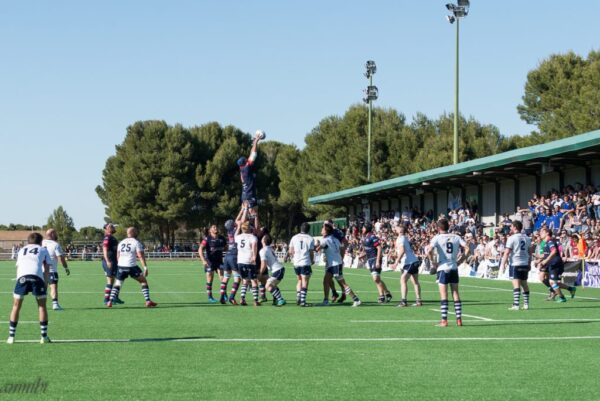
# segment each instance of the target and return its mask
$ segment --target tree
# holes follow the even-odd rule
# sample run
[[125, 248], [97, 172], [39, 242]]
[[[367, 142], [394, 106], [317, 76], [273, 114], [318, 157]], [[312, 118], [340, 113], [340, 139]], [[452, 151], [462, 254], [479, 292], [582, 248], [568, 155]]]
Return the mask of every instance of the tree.
[[537, 68], [529, 72], [525, 86], [525, 92], [522, 98], [523, 102], [517, 109], [522, 119], [528, 123], [536, 125], [539, 131], [533, 132], [531, 136], [522, 141], [522, 145], [529, 145], [572, 136], [600, 128], [600, 51], [591, 51], [586, 59], [572, 52], [562, 55], [552, 55], [541, 63]]
[[61, 242], [65, 244], [70, 243], [73, 237], [73, 233], [76, 231], [74, 225], [72, 218], [69, 216], [62, 206], [58, 206], [48, 218], [47, 223], [45, 229], [53, 228], [57, 233], [58, 237]]
[[84, 241], [97, 242], [103, 239], [104, 233], [101, 229], [91, 226], [87, 226], [85, 227], [81, 227], [79, 231], [74, 233], [73, 240]]

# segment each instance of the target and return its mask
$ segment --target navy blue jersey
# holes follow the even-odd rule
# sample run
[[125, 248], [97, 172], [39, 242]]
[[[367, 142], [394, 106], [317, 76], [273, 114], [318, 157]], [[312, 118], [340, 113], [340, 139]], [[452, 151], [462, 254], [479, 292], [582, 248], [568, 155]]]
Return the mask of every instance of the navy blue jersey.
[[243, 192], [253, 194], [256, 188], [255, 183], [256, 175], [254, 171], [254, 163], [249, 159], [246, 164], [240, 167], [240, 172], [242, 184]]
[[380, 244], [379, 238], [372, 233], [368, 232], [363, 240], [363, 248], [366, 254], [366, 259], [373, 259], [377, 257], [377, 248]]
[[217, 237], [213, 237], [210, 235], [202, 241], [206, 254], [207, 259], [212, 262], [221, 263], [223, 258], [223, 253], [227, 242], [222, 235], [218, 235]]
[[333, 230], [332, 235], [342, 243], [344, 242], [345, 238], [345, 236], [342, 230], [336, 228], [336, 229]]
[[237, 257], [238, 250], [237, 249], [237, 245], [235, 241], [235, 229], [233, 229], [228, 231], [227, 236], [227, 241], [228, 247], [227, 252], [227, 256], [233, 256]]
[[543, 251], [544, 253], [544, 258], [547, 258], [554, 249], [555, 253], [546, 266], [550, 267], [558, 267], [563, 265], [562, 259], [560, 255], [560, 250], [557, 242], [553, 238], [545, 243]]
[[117, 250], [119, 242], [114, 236], [110, 235], [105, 235], [104, 239], [103, 240], [103, 248], [106, 248], [107, 250], [108, 261], [112, 263], [115, 267], [117, 264]]

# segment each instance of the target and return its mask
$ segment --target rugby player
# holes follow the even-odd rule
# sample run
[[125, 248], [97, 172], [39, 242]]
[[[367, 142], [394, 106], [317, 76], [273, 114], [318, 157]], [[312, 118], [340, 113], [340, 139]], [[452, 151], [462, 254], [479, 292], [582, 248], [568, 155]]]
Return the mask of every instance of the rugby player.
[[[441, 219], [437, 222], [438, 234], [431, 239], [428, 251], [428, 255], [433, 267], [437, 272], [437, 279], [441, 301], [441, 321], [438, 326], [447, 328], [448, 324], [447, 318], [448, 314], [448, 285], [450, 285], [453, 297], [457, 326], [462, 326], [462, 305], [459, 294], [458, 255], [461, 247], [463, 250], [463, 257], [468, 256], [469, 249], [465, 241], [458, 235], [448, 233], [449, 223], [447, 219]], [[433, 253], [437, 253], [437, 262], [434, 262]]]
[[396, 271], [399, 264], [402, 263], [402, 274], [400, 278], [401, 290], [401, 300], [397, 307], [408, 307], [407, 296], [408, 289], [407, 284], [409, 277], [413, 285], [416, 297], [416, 303], [412, 306], [422, 306], [421, 289], [418, 279], [418, 273], [421, 262], [412, 249], [410, 242], [406, 234], [407, 228], [403, 225], [399, 225], [394, 229], [398, 235], [395, 245], [396, 255], [396, 260], [392, 268]]
[[[116, 231], [115, 226], [111, 223], [106, 223], [103, 227], [105, 235], [103, 239], [103, 252], [102, 267], [105, 273], [106, 279], [106, 283], [104, 293], [104, 306], [109, 302], [117, 271], [117, 251], [119, 242], [113, 235]], [[114, 304], [123, 304], [124, 302], [117, 296], [113, 301]]]
[[249, 215], [252, 216], [257, 214], [256, 183], [255, 184], [256, 176], [254, 169], [254, 165], [257, 155], [257, 146], [260, 139], [258, 135], [254, 138], [249, 158], [242, 156], [236, 161], [240, 169], [240, 176], [242, 184], [242, 195], [241, 193], [242, 206], [249, 209]]
[[283, 280], [285, 269], [283, 266], [278, 260], [271, 246], [272, 242], [270, 235], [265, 234], [262, 239], [263, 248], [260, 250], [261, 262], [261, 274], [266, 275], [270, 272], [270, 276], [267, 281], [266, 288], [273, 296], [276, 306], [282, 306], [286, 304], [286, 302], [281, 293], [277, 285]]
[[545, 268], [547, 270], [550, 284], [553, 291], [557, 297], [556, 302], [562, 303], [567, 301], [560, 288], [570, 291], [571, 298], [575, 298], [576, 287], [568, 286], [561, 282], [561, 277], [564, 271], [564, 264], [559, 251], [558, 243], [553, 239], [551, 230], [544, 226], [540, 231], [540, 235], [545, 241], [543, 258], [537, 262], [539, 269]]
[[326, 271], [323, 283], [324, 283], [324, 299], [322, 305], [325, 306], [329, 305], [329, 283], [334, 277], [343, 290], [343, 293], [349, 296], [353, 299], [353, 307], [357, 307], [361, 305], [361, 301], [345, 281], [341, 268], [343, 261], [343, 250], [340, 242], [333, 234], [333, 225], [325, 224], [322, 229], [323, 238], [319, 245], [319, 250], [324, 252], [326, 264]]
[[382, 251], [381, 244], [378, 237], [372, 232], [373, 226], [369, 223], [364, 225], [362, 230], [363, 238], [362, 242], [363, 246], [362, 256], [366, 258], [367, 266], [376, 285], [379, 294], [378, 303], [390, 303], [392, 296], [383, 280], [381, 280], [381, 263]]
[[530, 269], [531, 253], [532, 255], [531, 239], [522, 232], [523, 228], [521, 221], [516, 220], [512, 222], [510, 229], [510, 236], [507, 241], [500, 265], [501, 274], [505, 271], [507, 262], [510, 260], [509, 276], [513, 281], [513, 304], [508, 310], [519, 310], [520, 304], [521, 290], [523, 293], [523, 310], [529, 310], [529, 297], [530, 293], [527, 280]]
[[289, 254], [292, 259], [297, 279], [296, 291], [297, 299], [297, 304], [303, 307], [307, 306], [306, 300], [309, 282], [312, 274], [312, 268], [311, 266], [314, 262], [314, 253], [315, 245], [313, 237], [308, 235], [309, 229], [309, 224], [305, 222], [300, 225], [300, 233], [295, 235], [290, 241], [289, 248]]
[[242, 280], [241, 297], [240, 305], [247, 306], [245, 298], [247, 287], [251, 285], [255, 306], [260, 306], [258, 295], [257, 264], [256, 266], [257, 256], [257, 237], [251, 233], [251, 228], [249, 223], [246, 219], [247, 210], [244, 210], [242, 217], [242, 223], [237, 227], [236, 231], [235, 240], [238, 251], [238, 271], [240, 272]]
[[261, 254], [260, 252], [263, 246], [262, 242], [262, 238], [269, 233], [267, 227], [261, 227], [259, 220], [258, 214], [255, 214], [254, 219], [254, 225], [253, 232], [257, 239], [257, 256], [256, 265], [258, 270], [258, 274], [257, 278], [258, 280], [259, 296], [260, 302], [267, 302], [268, 300], [266, 297], [266, 287], [267, 281], [269, 277], [267, 273], [263, 274], [262, 270], [260, 269], [261, 263]]
[[29, 235], [27, 240], [28, 244], [19, 250], [16, 263], [17, 271], [17, 279], [13, 295], [14, 299], [9, 321], [9, 336], [7, 340], [7, 344], [14, 344], [15, 338], [16, 330], [23, 301], [25, 296], [30, 293], [37, 299], [41, 336], [40, 343], [51, 343], [50, 339], [47, 334], [48, 324], [48, 317], [46, 305], [47, 291], [47, 284], [49, 280], [49, 267], [51, 263], [51, 258], [47, 250], [41, 246], [43, 238], [41, 234], [34, 232]]
[[[342, 230], [338, 229], [335, 225], [332, 219], [327, 219], [329, 220], [325, 220], [324, 225], [329, 225], [332, 229], [332, 235], [339, 241], [342, 246], [342, 261], [343, 261], [345, 250], [347, 243], [345, 236]], [[346, 295], [340, 286], [341, 293], [341, 297], [338, 293], [335, 288], [335, 281], [332, 276], [331, 278], [330, 276], [328, 285], [331, 290], [332, 294], [332, 302], [335, 303], [335, 302], [342, 303], [346, 300]], [[343, 274], [343, 262], [340, 266], [340, 274]]]
[[49, 268], [49, 283], [52, 302], [52, 310], [61, 311], [63, 310], [58, 301], [58, 285], [59, 277], [57, 269], [59, 259], [68, 277], [70, 273], [62, 248], [57, 241], [58, 237], [56, 231], [51, 228], [46, 231], [45, 237], [47, 238], [42, 241], [42, 246], [47, 249], [51, 259], [51, 262]]
[[[209, 303], [215, 303], [218, 301], [213, 298], [212, 289], [212, 285], [215, 270], [220, 269], [223, 264], [223, 254], [227, 243], [224, 237], [220, 234], [217, 226], [213, 224], [210, 227], [208, 235], [203, 239], [198, 250], [198, 253], [203, 264], [206, 276], [206, 289]], [[224, 303], [224, 292], [221, 288], [221, 303]], [[219, 276], [221, 276], [221, 271], [219, 270]]]
[[[110, 298], [106, 306], [112, 308], [114, 300], [118, 298], [121, 286], [126, 278], [131, 277], [141, 284], [141, 290], [145, 300], [145, 307], [152, 308], [158, 305], [150, 299], [149, 285], [146, 278], [149, 274], [144, 253], [144, 248], [141, 242], [137, 240], [137, 229], [130, 226], [127, 230], [127, 238], [123, 240], [118, 244], [117, 257], [118, 262], [117, 266], [116, 281], [112, 289]], [[143, 266], [143, 273], [136, 263], [138, 258]]]

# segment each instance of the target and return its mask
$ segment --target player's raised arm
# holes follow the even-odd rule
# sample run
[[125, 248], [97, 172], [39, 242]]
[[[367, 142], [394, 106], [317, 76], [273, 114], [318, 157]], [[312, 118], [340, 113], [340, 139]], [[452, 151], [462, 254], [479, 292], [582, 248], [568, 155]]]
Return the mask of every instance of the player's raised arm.
[[248, 158], [248, 164], [252, 165], [256, 159], [257, 155], [257, 146], [260, 139], [258, 136], [255, 136], [252, 146], [250, 154]]

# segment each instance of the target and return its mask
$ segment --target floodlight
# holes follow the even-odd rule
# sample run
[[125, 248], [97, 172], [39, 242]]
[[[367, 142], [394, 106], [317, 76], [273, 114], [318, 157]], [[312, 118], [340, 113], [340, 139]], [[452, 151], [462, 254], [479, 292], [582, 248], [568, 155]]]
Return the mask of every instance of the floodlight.
[[449, 15], [445, 17], [447, 18], [445, 19], [447, 19], [449, 23], [453, 24], [455, 22], [456, 18], [453, 16]]

